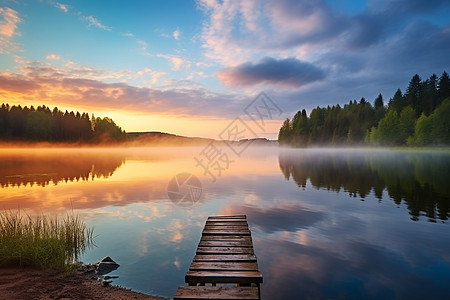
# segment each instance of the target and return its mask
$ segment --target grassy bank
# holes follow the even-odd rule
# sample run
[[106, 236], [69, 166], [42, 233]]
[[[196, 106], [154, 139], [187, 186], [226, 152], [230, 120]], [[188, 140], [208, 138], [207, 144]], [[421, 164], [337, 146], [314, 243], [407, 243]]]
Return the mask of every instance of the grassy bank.
[[50, 217], [43, 215], [32, 217], [23, 214], [19, 211], [0, 211], [0, 266], [15, 266], [46, 267], [61, 268], [66, 269], [71, 267], [77, 261], [80, 254], [93, 244], [93, 229], [86, 226], [84, 222], [79, 216], [72, 214], [67, 214], [65, 218]]

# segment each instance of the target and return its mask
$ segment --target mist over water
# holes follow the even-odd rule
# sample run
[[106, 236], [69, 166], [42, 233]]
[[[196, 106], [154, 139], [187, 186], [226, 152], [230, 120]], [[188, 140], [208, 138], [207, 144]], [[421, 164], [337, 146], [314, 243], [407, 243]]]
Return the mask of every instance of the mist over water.
[[[263, 274], [262, 295], [264, 299], [288, 299], [311, 298], [345, 299], [444, 298], [449, 294], [450, 270], [450, 231], [448, 219], [450, 215], [450, 153], [443, 151], [402, 151], [355, 149], [285, 149], [273, 147], [250, 147], [240, 157], [229, 155], [229, 165], [213, 178], [193, 159], [200, 156], [205, 147], [156, 147], [152, 148], [37, 149], [17, 150], [0, 150], [0, 209], [21, 209], [31, 214], [35, 212], [62, 214], [70, 208], [85, 217], [89, 226], [94, 226], [97, 246], [86, 253], [82, 260], [90, 263], [108, 255], [122, 266], [113, 274], [120, 276], [114, 283], [143, 292], [172, 297], [178, 286], [184, 284], [184, 276], [192, 260], [207, 216], [218, 214], [247, 214], [260, 270]], [[178, 205], [169, 199], [167, 192], [169, 181], [176, 175], [185, 172], [193, 174], [200, 180], [202, 193], [199, 201], [190, 206]], [[225, 146], [222, 153], [229, 153]]]

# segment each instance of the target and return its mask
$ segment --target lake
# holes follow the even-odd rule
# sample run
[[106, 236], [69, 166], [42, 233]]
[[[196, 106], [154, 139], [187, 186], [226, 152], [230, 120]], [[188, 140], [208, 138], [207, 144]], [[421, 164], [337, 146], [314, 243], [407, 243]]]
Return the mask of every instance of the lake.
[[[205, 220], [209, 215], [226, 214], [247, 214], [260, 270], [265, 278], [261, 288], [263, 299], [445, 299], [450, 293], [450, 153], [443, 150], [429, 151], [401, 151], [358, 149], [283, 149], [275, 147], [250, 147], [238, 156], [226, 148], [217, 149], [216, 164], [206, 169], [205, 164], [213, 153], [203, 147], [165, 148], [151, 148], [43, 149], [1, 149], [0, 154], [0, 209], [20, 209], [29, 214], [41, 213], [62, 215], [72, 210], [84, 217], [89, 226], [93, 226], [96, 246], [82, 256], [83, 262], [94, 262], [108, 255], [122, 266], [112, 274], [120, 277], [113, 283], [138, 291], [169, 297], [173, 296], [178, 286], [184, 285], [184, 277], [194, 256]], [[199, 179], [194, 193], [182, 198], [190, 191], [180, 183], [191, 174]], [[178, 191], [173, 182], [179, 183]]]

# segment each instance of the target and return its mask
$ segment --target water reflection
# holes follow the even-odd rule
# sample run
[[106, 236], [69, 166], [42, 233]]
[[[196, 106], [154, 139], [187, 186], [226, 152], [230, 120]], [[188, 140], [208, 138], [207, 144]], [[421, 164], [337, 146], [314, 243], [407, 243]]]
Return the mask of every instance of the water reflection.
[[280, 153], [279, 158], [280, 169], [287, 180], [291, 178], [300, 187], [304, 188], [308, 180], [314, 187], [338, 192], [343, 190], [352, 196], [365, 199], [372, 191], [381, 202], [383, 198], [383, 190], [387, 190], [390, 197], [399, 206], [403, 201], [407, 206], [411, 215], [411, 219], [417, 221], [422, 216], [426, 216], [430, 222], [435, 222], [437, 218], [443, 221], [448, 220], [450, 213], [450, 186], [448, 182], [450, 175], [450, 157], [449, 153], [429, 152], [414, 152], [376, 151], [338, 151], [324, 152], [324, 150], [310, 151], [291, 151], [287, 150]]
[[[6, 175], [56, 172], [61, 179], [56, 186], [49, 177], [50, 184], [19, 183], [0, 189], [0, 209], [20, 208], [26, 210], [65, 211], [73, 207], [95, 230], [97, 247], [86, 253], [82, 261], [93, 262], [109, 255], [122, 266], [113, 275], [120, 276], [114, 283], [139, 291], [172, 297], [178, 286], [184, 284], [184, 277], [194, 255], [206, 217], [217, 214], [247, 214], [260, 269], [265, 277], [262, 286], [262, 299], [310, 299], [442, 298], [450, 293], [450, 233], [447, 220], [449, 216], [449, 154], [379, 151], [325, 150], [247, 149], [215, 183], [196, 166], [193, 158], [202, 148], [144, 148], [140, 149], [97, 149], [80, 154], [80, 150], [49, 149], [37, 155], [30, 151], [19, 154], [1, 152], [3, 166], [10, 164]], [[202, 181], [202, 199], [191, 207], [179, 207], [167, 198], [167, 186], [173, 175], [190, 171]], [[79, 170], [75, 161], [84, 161]], [[46, 163], [31, 162], [34, 157]], [[23, 161], [30, 161], [28, 170]], [[434, 224], [426, 220], [440, 220]]]
[[105, 155], [102, 151], [72, 150], [55, 151], [51, 149], [46, 150], [12, 151], [3, 151], [0, 155], [0, 187], [4, 188], [18, 186], [34, 185], [41, 186], [46, 186], [52, 183], [56, 185], [60, 182], [93, 180], [102, 177], [106, 178], [112, 175], [116, 169], [120, 167], [125, 161], [125, 155], [118, 153]]

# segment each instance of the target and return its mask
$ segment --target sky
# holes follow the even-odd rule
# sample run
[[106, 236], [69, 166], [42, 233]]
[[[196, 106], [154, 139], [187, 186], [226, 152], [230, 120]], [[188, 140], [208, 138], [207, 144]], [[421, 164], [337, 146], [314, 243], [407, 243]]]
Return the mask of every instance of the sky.
[[[84, 0], [0, 0], [0, 103], [55, 107], [110, 117], [126, 131], [161, 131], [180, 135], [218, 138], [236, 119], [247, 124], [255, 136], [275, 139], [282, 121], [293, 116], [298, 110], [345, 103], [363, 97], [372, 102], [380, 92], [387, 103], [398, 88], [405, 90], [411, 77], [416, 73], [425, 80], [434, 73], [440, 76], [444, 70], [450, 73], [450, 0], [371, 0], [367, 1], [343, 0], [261, 0], [233, 1], [200, 0], [106, 1]], [[265, 103], [274, 108], [263, 113], [260, 103]], [[261, 109], [258, 114], [248, 115], [249, 107]], [[253, 122], [259, 117], [264, 125]]]

